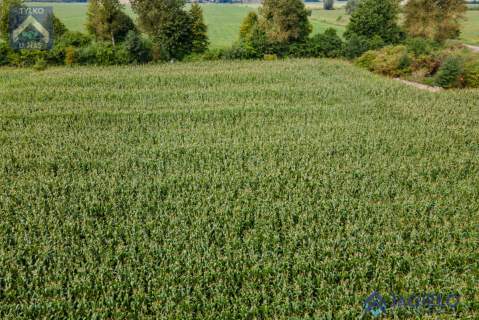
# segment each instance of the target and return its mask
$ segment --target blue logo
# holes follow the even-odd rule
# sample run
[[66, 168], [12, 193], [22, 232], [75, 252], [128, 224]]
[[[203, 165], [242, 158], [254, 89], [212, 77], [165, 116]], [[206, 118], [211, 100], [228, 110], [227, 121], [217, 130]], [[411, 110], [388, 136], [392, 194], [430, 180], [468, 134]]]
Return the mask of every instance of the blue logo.
[[387, 305], [383, 297], [376, 291], [374, 291], [365, 301], [364, 305], [364, 309], [368, 312], [372, 314], [373, 317], [377, 317], [381, 315], [386, 313]]
[[379, 292], [375, 291], [367, 297], [364, 303], [364, 311], [370, 314], [374, 317], [378, 317], [386, 314], [388, 310], [401, 309], [406, 309], [419, 313], [423, 312], [432, 313], [442, 313], [448, 311], [455, 311], [460, 303], [460, 295], [455, 293], [447, 295], [426, 293], [424, 294], [413, 294], [409, 296], [402, 296], [394, 293], [386, 300]]

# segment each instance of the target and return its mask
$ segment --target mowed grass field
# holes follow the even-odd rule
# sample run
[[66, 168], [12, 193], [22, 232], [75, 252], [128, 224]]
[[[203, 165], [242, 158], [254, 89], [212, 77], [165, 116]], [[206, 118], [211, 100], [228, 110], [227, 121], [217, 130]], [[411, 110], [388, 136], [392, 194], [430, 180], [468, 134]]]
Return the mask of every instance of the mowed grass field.
[[227, 62], [172, 64], [138, 67], [82, 68], [52, 68], [40, 73], [25, 69], [0, 69], [0, 319], [356, 319], [361, 316], [363, 300], [374, 290], [405, 295], [425, 293], [461, 294], [458, 312], [420, 317], [432, 319], [478, 319], [479, 252], [477, 247], [479, 214], [479, 91], [469, 90], [430, 94], [355, 68], [347, 63], [325, 60], [287, 60], [272, 62]]
[[[209, 29], [208, 31], [212, 48], [229, 47], [238, 37], [240, 24], [245, 16], [251, 11], [257, 11], [258, 5], [224, 4], [204, 4], [203, 7], [205, 19]], [[337, 29], [340, 34], [343, 33], [349, 21], [349, 16], [345, 13], [343, 4], [337, 5], [337, 9], [331, 11], [323, 10], [321, 5], [308, 4], [308, 7], [313, 11], [310, 20], [313, 26], [313, 33], [321, 32], [331, 27]], [[85, 31], [86, 14], [87, 4], [69, 4], [47, 3], [46, 5], [50, 5], [54, 7], [54, 11], [71, 30], [81, 31]], [[467, 19], [464, 23], [464, 27], [462, 39], [469, 44], [479, 44], [479, 10], [467, 12]], [[126, 7], [126, 11], [133, 15], [130, 7]]]

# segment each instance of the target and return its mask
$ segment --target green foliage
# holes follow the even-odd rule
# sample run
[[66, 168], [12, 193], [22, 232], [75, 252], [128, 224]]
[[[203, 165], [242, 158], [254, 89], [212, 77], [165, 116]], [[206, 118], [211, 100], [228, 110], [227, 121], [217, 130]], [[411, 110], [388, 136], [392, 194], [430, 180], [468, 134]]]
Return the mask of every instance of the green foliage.
[[7, 42], [9, 41], [8, 35], [9, 13], [13, 8], [19, 7], [23, 6], [24, 1], [22, 0], [1, 0], [0, 3], [0, 35], [1, 39]]
[[33, 69], [37, 71], [42, 71], [46, 70], [48, 66], [47, 61], [43, 58], [39, 58], [35, 63], [33, 66]]
[[75, 63], [82, 65], [96, 65], [101, 66], [116, 65], [125, 64], [129, 63], [130, 56], [128, 51], [124, 47], [118, 46], [113, 46], [112, 43], [106, 42], [95, 42], [85, 47], [81, 47], [75, 50]]
[[404, 9], [405, 15], [405, 20], [404, 24], [406, 29], [410, 36], [415, 37], [424, 37], [433, 40], [442, 42], [448, 39], [458, 38], [460, 34], [461, 22], [465, 15], [467, 8], [464, 0], [409, 0], [406, 4]]
[[268, 41], [274, 44], [280, 45], [286, 45], [297, 42], [305, 42], [312, 30], [312, 27], [308, 18], [311, 14], [311, 11], [306, 8], [302, 0], [264, 0], [259, 10], [260, 14], [260, 28], [266, 33]]
[[405, 42], [405, 44], [408, 48], [408, 50], [417, 56], [424, 55], [430, 55], [434, 52], [440, 48], [439, 44], [434, 41], [428, 39], [417, 37], [415, 38], [407, 38]]
[[466, 87], [471, 88], [479, 88], [479, 56], [476, 61], [467, 62], [464, 66], [464, 82]]
[[208, 42], [207, 27], [204, 22], [203, 13], [201, 6], [197, 3], [193, 3], [191, 7], [190, 12], [192, 19], [191, 26], [191, 30], [193, 39], [192, 48], [192, 52], [197, 53], [201, 53], [205, 52], [208, 48], [209, 40]]
[[[226, 61], [115, 67], [56, 68], [39, 74], [30, 69], [0, 69], [0, 268], [1, 320], [64, 319], [267, 320], [366, 319], [362, 301], [375, 290], [407, 295], [420, 292], [459, 293], [462, 299], [456, 312], [445, 309], [440, 319], [478, 319], [477, 296], [478, 255], [477, 244], [479, 201], [478, 91], [429, 93], [372, 75], [343, 62], [320, 59], [289, 59], [266, 63], [262, 61]], [[388, 315], [375, 319], [437, 319], [425, 309], [424, 314]]]
[[92, 39], [88, 36], [79, 32], [73, 32], [67, 31], [59, 38], [55, 40], [54, 47], [48, 53], [47, 61], [51, 64], [61, 65], [65, 63], [66, 55], [67, 48], [73, 47], [74, 48], [86, 47], [91, 43]]
[[323, 6], [324, 10], [334, 10], [334, 0], [323, 0]]
[[363, 54], [355, 63], [359, 66], [364, 67], [373, 72], [393, 77], [397, 77], [411, 73], [411, 68], [412, 59], [409, 54], [406, 46], [399, 45], [401, 46], [388, 46], [376, 51], [369, 51]]
[[460, 87], [462, 85], [464, 68], [464, 63], [463, 59], [459, 56], [450, 56], [445, 60], [439, 69], [435, 78], [435, 84], [441, 87], [446, 88]]
[[53, 27], [55, 39], [57, 39], [63, 36], [68, 30], [64, 23], [55, 15], [54, 14], [52, 18], [53, 22]]
[[154, 58], [164, 60], [181, 59], [193, 51], [193, 42], [194, 40], [192, 32], [193, 19], [190, 13], [184, 9], [184, 1], [176, 0], [132, 0], [132, 7], [137, 14], [139, 23], [142, 29], [150, 36], [154, 43]]
[[340, 57], [343, 53], [343, 42], [337, 34], [336, 29], [329, 28], [324, 33], [313, 36], [310, 40], [303, 44], [300, 44], [295, 46], [291, 46], [290, 51], [290, 56], [301, 57], [322, 57], [335, 58]]
[[369, 50], [374, 50], [384, 46], [384, 41], [380, 37], [376, 35], [371, 38], [369, 38], [355, 34], [351, 34], [346, 41], [344, 47], [344, 56], [349, 59], [353, 59], [358, 57]]
[[129, 59], [130, 62], [143, 64], [148, 62], [152, 60], [151, 44], [146, 40], [142, 38], [141, 34], [134, 31], [130, 31], [127, 36], [123, 45], [125, 49], [128, 53]]
[[8, 57], [11, 52], [11, 50], [7, 43], [0, 40], [0, 66], [8, 65], [9, 61]]
[[117, 0], [90, 0], [87, 15], [88, 16], [87, 27], [88, 32], [92, 35], [99, 41], [111, 41], [113, 45], [124, 40], [129, 31], [136, 30], [136, 27], [131, 18], [123, 12], [123, 5]]
[[75, 62], [75, 48], [70, 46], [65, 49], [65, 59], [64, 61], [66, 66], [73, 66]]
[[349, 39], [355, 35], [360, 37], [371, 38], [375, 36], [379, 37], [387, 44], [396, 44], [402, 39], [403, 35], [398, 25], [399, 6], [397, 0], [361, 0], [357, 9], [352, 15], [345, 34], [345, 38]]

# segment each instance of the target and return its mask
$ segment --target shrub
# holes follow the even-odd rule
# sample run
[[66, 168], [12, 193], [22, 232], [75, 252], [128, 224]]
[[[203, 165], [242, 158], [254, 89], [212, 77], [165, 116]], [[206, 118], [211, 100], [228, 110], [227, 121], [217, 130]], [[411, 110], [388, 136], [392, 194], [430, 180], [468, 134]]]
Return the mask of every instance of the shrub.
[[479, 88], [479, 59], [478, 61], [466, 63], [464, 67], [464, 82], [466, 87], [473, 88]]
[[369, 51], [362, 55], [356, 62], [357, 65], [364, 67], [374, 72], [388, 76], [397, 77], [411, 72], [411, 58], [408, 54], [407, 47], [400, 45], [402, 46], [389, 46], [375, 52]]
[[65, 63], [66, 56], [66, 52], [67, 48], [72, 47], [77, 48], [87, 46], [92, 42], [90, 37], [79, 32], [74, 32], [66, 31], [64, 35], [57, 39], [52, 50], [48, 51], [47, 58], [47, 62], [51, 64], [56, 64], [60, 65]]
[[344, 56], [349, 59], [353, 59], [358, 57], [360, 56], [367, 51], [370, 50], [369, 42], [368, 38], [354, 34], [351, 34], [345, 44], [344, 49]]
[[324, 10], [333, 10], [334, 8], [334, 0], [323, 0], [323, 6]]
[[369, 71], [373, 71], [374, 69], [374, 64], [378, 54], [377, 51], [366, 51], [362, 56], [358, 58], [355, 62], [356, 65], [362, 68], [368, 69]]
[[143, 39], [139, 33], [134, 31], [130, 31], [127, 36], [123, 45], [128, 55], [128, 62], [138, 63], [142, 64], [151, 61], [152, 57], [151, 48], [151, 43]]
[[418, 56], [425, 55], [429, 55], [439, 48], [438, 44], [435, 42], [431, 40], [423, 38], [417, 37], [413, 38], [407, 38], [405, 42], [405, 44], [410, 52], [414, 53], [414, 55]]
[[33, 66], [34, 70], [39, 71], [43, 71], [47, 69], [47, 63], [45, 59], [43, 58], [39, 58]]
[[359, 5], [356, 11], [352, 14], [350, 22], [347, 27], [345, 34], [346, 39], [350, 39], [354, 35], [367, 38], [371, 38], [378, 35], [387, 44], [396, 44], [404, 37], [397, 23], [398, 19], [399, 9], [398, 1], [394, 0], [362, 0]]
[[431, 76], [436, 73], [441, 65], [441, 60], [439, 55], [435, 53], [427, 54], [417, 56], [415, 55], [411, 63], [411, 69], [417, 77], [422, 78], [422, 77]]
[[75, 48], [70, 46], [71, 47], [67, 47], [65, 51], [65, 60], [64, 60], [66, 65], [68, 66], [72, 66], [75, 62]]
[[218, 60], [221, 59], [224, 53], [224, 50], [222, 49], [210, 49], [208, 50], [202, 54], [202, 59], [208, 61]]
[[9, 61], [8, 57], [11, 51], [11, 50], [7, 43], [0, 41], [0, 66], [6, 65], [10, 62]]
[[334, 28], [329, 28], [322, 34], [318, 34], [313, 37], [310, 42], [311, 48], [311, 56], [320, 57], [324, 57], [335, 58], [341, 56], [343, 51], [343, 42], [339, 36], [338, 37], [337, 32]]
[[235, 44], [230, 48], [226, 49], [221, 52], [221, 58], [224, 59], [231, 60], [235, 60], [250, 59], [259, 58], [258, 53], [257, 51], [256, 51], [252, 48], [239, 44]]
[[458, 56], [450, 56], [445, 60], [439, 69], [436, 75], [435, 80], [435, 84], [441, 87], [446, 88], [461, 87], [463, 82], [463, 71], [464, 73], [463, 59]]
[[124, 63], [123, 59], [118, 59], [119, 55], [123, 58], [125, 57], [120, 55], [125, 53], [123, 52], [119, 52], [120, 48], [114, 48], [111, 43], [103, 42], [95, 42], [88, 46], [77, 49], [75, 53], [75, 62], [76, 62], [82, 65], [102, 65], [106, 66]]

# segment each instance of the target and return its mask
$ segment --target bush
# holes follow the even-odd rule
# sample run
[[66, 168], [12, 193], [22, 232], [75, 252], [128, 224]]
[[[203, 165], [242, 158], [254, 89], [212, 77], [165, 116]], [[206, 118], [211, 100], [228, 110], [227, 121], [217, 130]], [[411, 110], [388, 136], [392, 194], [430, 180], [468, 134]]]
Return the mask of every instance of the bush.
[[65, 64], [68, 66], [72, 66], [75, 62], [75, 48], [70, 46], [65, 49]]
[[464, 67], [464, 83], [466, 87], [473, 88], [479, 88], [479, 59], [478, 61], [466, 63]]
[[362, 56], [358, 58], [355, 62], [356, 65], [362, 68], [368, 69], [370, 71], [374, 71], [374, 67], [375, 61], [378, 55], [377, 51], [366, 51]]
[[47, 62], [51, 64], [55, 64], [60, 65], [65, 63], [66, 56], [66, 52], [67, 48], [71, 47], [76, 48], [88, 46], [91, 42], [91, 38], [88, 36], [79, 32], [72, 32], [66, 31], [64, 35], [59, 38], [55, 41], [54, 47], [48, 53], [47, 58]]
[[202, 59], [203, 60], [208, 61], [219, 60], [221, 59], [224, 53], [224, 50], [222, 49], [210, 49], [201, 55]]
[[349, 59], [353, 59], [358, 57], [369, 50], [370, 50], [369, 39], [365, 37], [356, 35], [357, 34], [352, 34], [346, 42], [344, 47], [344, 51], [343, 53], [345, 57]]
[[362, 55], [356, 62], [357, 65], [364, 67], [371, 71], [381, 74], [393, 77], [398, 77], [411, 72], [411, 58], [406, 47], [401, 45], [402, 46], [389, 46], [375, 52], [369, 51]]
[[139, 33], [134, 31], [130, 31], [127, 36], [123, 45], [123, 46], [127, 53], [128, 57], [128, 61], [131, 63], [139, 63], [141, 64], [150, 62], [152, 58], [151, 46], [152, 47], [151, 43], [143, 39]]
[[436, 75], [435, 80], [435, 84], [441, 87], [446, 88], [457, 88], [463, 86], [463, 81], [464, 63], [462, 58], [458, 56], [450, 56], [445, 60], [439, 69]]
[[313, 56], [318, 57], [325, 57], [332, 58], [341, 57], [343, 50], [343, 42], [339, 36], [338, 37], [337, 32], [334, 28], [329, 28], [322, 34], [317, 34], [311, 39]]
[[33, 67], [35, 71], [43, 71], [47, 69], [47, 63], [45, 59], [41, 58], [37, 60]]
[[10, 62], [9, 61], [8, 57], [11, 51], [11, 50], [7, 43], [0, 41], [0, 66], [6, 65]]
[[47, 51], [31, 50], [21, 50], [19, 51], [11, 51], [8, 55], [9, 65], [17, 67], [33, 67], [38, 60], [47, 60]]
[[410, 52], [417, 56], [425, 55], [429, 55], [439, 48], [439, 45], [434, 41], [423, 38], [417, 37], [413, 38], [407, 38], [405, 42], [405, 44]]
[[233, 60], [252, 59], [259, 58], [258, 53], [257, 51], [250, 47], [245, 46], [240, 44], [236, 44], [229, 48], [222, 51], [221, 56], [222, 59]]
[[77, 49], [75, 53], [75, 62], [81, 65], [102, 65], [104, 66], [120, 64], [124, 64], [128, 62], [128, 53], [120, 47], [116, 48], [110, 43], [104, 42], [97, 42], [91, 44], [88, 46]]

